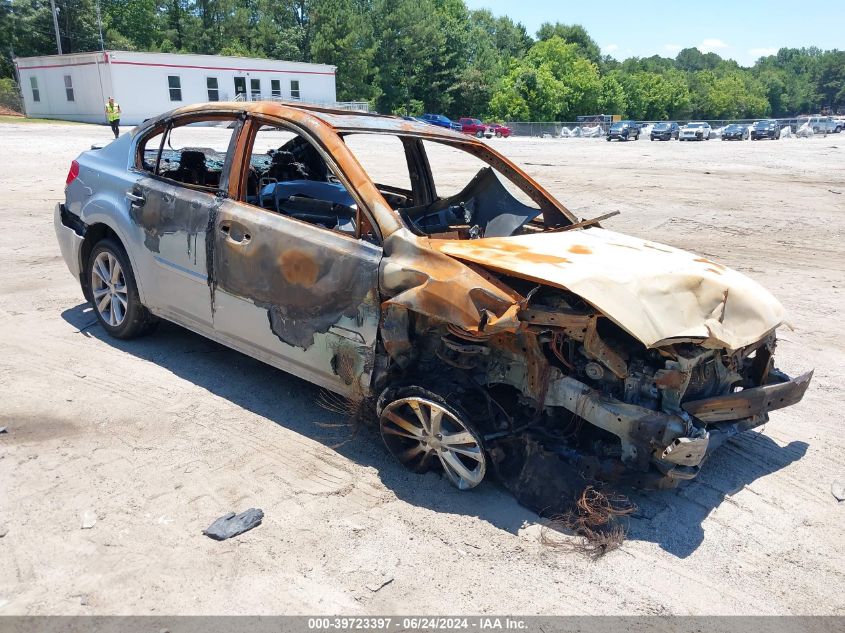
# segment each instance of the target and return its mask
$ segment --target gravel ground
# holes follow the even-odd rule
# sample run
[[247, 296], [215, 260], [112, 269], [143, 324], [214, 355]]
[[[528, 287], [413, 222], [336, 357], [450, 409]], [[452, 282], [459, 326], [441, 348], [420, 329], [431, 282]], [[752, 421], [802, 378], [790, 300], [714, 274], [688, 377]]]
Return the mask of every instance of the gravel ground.
[[[781, 368], [792, 374], [816, 367], [815, 381], [802, 404], [774, 413], [764, 429], [732, 440], [707, 463], [698, 479], [680, 490], [639, 495], [625, 545], [596, 562], [540, 543], [541, 521], [490, 481], [471, 493], [458, 493], [436, 474], [413, 476], [392, 461], [374, 434], [327, 426], [342, 420], [318, 406], [316, 387], [169, 324], [147, 339], [125, 342], [108, 339], [99, 327], [59, 254], [51, 219], [71, 159], [91, 144], [110, 139], [106, 127], [0, 124], [0, 327], [5, 337], [0, 366], [0, 452], [0, 614], [241, 614], [252, 613], [439, 614], [843, 614], [845, 507], [830, 494], [831, 482], [844, 479], [845, 339], [841, 328], [845, 281], [845, 135], [801, 141], [609, 144], [597, 139], [492, 139], [491, 143], [518, 162], [581, 217], [623, 211], [604, 226], [696, 251], [747, 273], [773, 291], [788, 308], [792, 330], [784, 328], [778, 355]], [[215, 542], [200, 534], [219, 515], [256, 506], [266, 513], [262, 526], [231, 541]], [[369, 159], [393, 170], [376, 142]]]

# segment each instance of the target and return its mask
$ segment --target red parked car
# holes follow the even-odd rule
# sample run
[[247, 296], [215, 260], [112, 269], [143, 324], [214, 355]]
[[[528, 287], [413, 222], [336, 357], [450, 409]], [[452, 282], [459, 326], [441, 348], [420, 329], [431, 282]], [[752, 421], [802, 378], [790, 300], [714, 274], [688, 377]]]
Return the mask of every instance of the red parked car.
[[507, 138], [511, 135], [512, 131], [509, 127], [498, 123], [488, 123], [487, 126], [488, 130], [494, 134], [498, 138], [502, 137]]
[[493, 136], [493, 132], [484, 124], [478, 119], [465, 117], [459, 119], [459, 123], [461, 126], [461, 132], [480, 138], [486, 137], [489, 138]]

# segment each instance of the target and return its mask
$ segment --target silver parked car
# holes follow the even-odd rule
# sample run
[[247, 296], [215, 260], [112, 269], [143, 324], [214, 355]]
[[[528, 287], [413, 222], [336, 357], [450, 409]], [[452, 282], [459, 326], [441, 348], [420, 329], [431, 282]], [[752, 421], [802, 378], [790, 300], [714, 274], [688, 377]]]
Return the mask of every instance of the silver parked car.
[[707, 122], [689, 122], [680, 129], [678, 140], [681, 141], [698, 140], [698, 141], [710, 139], [711, 127]]
[[[454, 131], [400, 118], [266, 102], [190, 105], [148, 121], [102, 149], [85, 151], [71, 165], [63, 203], [56, 206], [55, 227], [62, 253], [106, 333], [123, 339], [148, 332], [158, 319], [166, 319], [356, 401], [372, 403], [385, 446], [414, 472], [440, 468], [458, 489], [473, 488], [491, 471], [529, 507], [548, 510], [587, 481], [616, 481], [644, 487], [666, 487], [696, 476], [705, 458], [729, 436], [766, 423], [769, 412], [800, 401], [812, 374], [791, 378], [774, 368], [775, 331], [785, 318], [781, 304], [753, 280], [705, 257], [601, 228], [597, 219], [581, 220], [489, 144]], [[456, 188], [454, 174], [476, 174]], [[376, 152], [359, 151], [374, 142]]]

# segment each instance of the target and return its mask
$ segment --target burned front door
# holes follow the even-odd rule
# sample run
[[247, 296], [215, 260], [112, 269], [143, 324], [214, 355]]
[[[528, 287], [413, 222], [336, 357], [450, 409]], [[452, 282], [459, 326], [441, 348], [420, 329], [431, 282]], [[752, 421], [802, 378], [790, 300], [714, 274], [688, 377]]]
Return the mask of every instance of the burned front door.
[[381, 247], [250, 204], [227, 201], [220, 208], [214, 228], [214, 329], [237, 348], [285, 370], [336, 392], [351, 395], [367, 392], [373, 367], [373, 357], [379, 321], [378, 272]]

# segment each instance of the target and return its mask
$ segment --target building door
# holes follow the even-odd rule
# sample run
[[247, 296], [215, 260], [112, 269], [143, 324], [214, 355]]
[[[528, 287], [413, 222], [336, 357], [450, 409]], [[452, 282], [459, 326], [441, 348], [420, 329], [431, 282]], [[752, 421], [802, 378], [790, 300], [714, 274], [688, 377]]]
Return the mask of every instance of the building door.
[[[247, 92], [246, 77], [236, 76], [234, 79], [235, 96], [235, 100], [244, 99], [242, 100], [247, 100]], [[240, 94], [242, 97], [238, 98]]]

